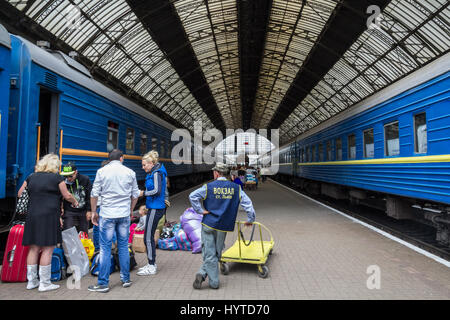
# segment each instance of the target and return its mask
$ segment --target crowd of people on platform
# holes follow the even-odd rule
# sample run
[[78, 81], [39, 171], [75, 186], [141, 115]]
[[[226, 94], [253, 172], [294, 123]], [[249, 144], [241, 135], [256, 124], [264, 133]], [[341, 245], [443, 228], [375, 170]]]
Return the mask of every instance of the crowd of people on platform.
[[[56, 245], [62, 242], [62, 231], [74, 227], [80, 232], [89, 232], [89, 221], [93, 226], [93, 241], [96, 251], [99, 251], [99, 270], [97, 284], [88, 287], [88, 291], [109, 292], [109, 282], [112, 244], [116, 243], [120, 267], [120, 279], [124, 288], [131, 286], [130, 273], [130, 258], [128, 245], [131, 223], [139, 221], [136, 230], [144, 230], [144, 240], [147, 256], [147, 263], [136, 272], [140, 277], [157, 274], [155, 231], [161, 220], [165, 218], [166, 210], [169, 205], [168, 174], [163, 164], [159, 162], [157, 151], [150, 151], [142, 157], [142, 169], [146, 172], [145, 190], [139, 190], [135, 172], [123, 164], [124, 158], [122, 151], [115, 149], [108, 154], [108, 160], [103, 161], [92, 184], [89, 177], [80, 173], [74, 162], [66, 163], [59, 172], [61, 163], [57, 155], [49, 154], [43, 157], [35, 167], [35, 171], [25, 180], [18, 193], [19, 198], [26, 188], [30, 198], [26, 219], [22, 244], [30, 247], [27, 259], [27, 289], [39, 288], [39, 291], [57, 290], [60, 286], [50, 282], [52, 253]], [[251, 200], [244, 192], [244, 184], [249, 178], [258, 181], [259, 171], [253, 168], [234, 167], [230, 172], [226, 164], [219, 163], [213, 168], [214, 180], [189, 194], [190, 203], [196, 212], [203, 215], [202, 226], [202, 253], [203, 263], [193, 282], [194, 289], [200, 289], [203, 281], [209, 277], [209, 286], [215, 289], [219, 287], [218, 264], [227, 232], [233, 231], [239, 205], [243, 207], [248, 217], [246, 225], [250, 225], [255, 219], [255, 214]], [[146, 197], [145, 206], [140, 206], [138, 218], [134, 214], [134, 209], [140, 197]], [[225, 197], [213, 194], [218, 187], [233, 191]]]

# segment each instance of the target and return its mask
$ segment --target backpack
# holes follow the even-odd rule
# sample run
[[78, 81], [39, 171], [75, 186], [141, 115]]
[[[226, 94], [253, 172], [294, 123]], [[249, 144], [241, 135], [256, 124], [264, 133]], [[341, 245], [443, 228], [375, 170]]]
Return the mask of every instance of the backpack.
[[[90, 273], [95, 276], [98, 276], [99, 270], [99, 264], [100, 252], [95, 252], [92, 258], [92, 263], [90, 269]], [[114, 257], [115, 256], [111, 255], [111, 259], [110, 274], [114, 272], [116, 270], [116, 266]]]
[[51, 265], [51, 281], [59, 281], [65, 279], [67, 275], [66, 273], [67, 265], [65, 258], [63, 249], [61, 248], [56, 247], [53, 252], [52, 256]]

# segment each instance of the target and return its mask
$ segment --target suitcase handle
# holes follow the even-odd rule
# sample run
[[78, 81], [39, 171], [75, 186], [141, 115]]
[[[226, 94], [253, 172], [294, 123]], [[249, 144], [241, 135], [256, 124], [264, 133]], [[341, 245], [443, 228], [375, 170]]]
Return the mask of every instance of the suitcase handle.
[[14, 259], [14, 257], [16, 249], [16, 245], [15, 244], [12, 250], [8, 252], [7, 256], [8, 264], [9, 262], [9, 267], [13, 267], [12, 266]]

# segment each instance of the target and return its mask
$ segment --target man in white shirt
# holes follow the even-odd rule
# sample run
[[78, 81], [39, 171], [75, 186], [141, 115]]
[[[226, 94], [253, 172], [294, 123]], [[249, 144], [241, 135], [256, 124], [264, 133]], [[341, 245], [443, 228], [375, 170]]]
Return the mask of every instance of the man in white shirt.
[[100, 256], [98, 280], [97, 285], [88, 286], [88, 291], [103, 292], [109, 292], [109, 282], [111, 255], [112, 238], [115, 230], [117, 235], [117, 243], [120, 266], [120, 277], [124, 288], [131, 286], [130, 275], [130, 258], [128, 249], [128, 245], [130, 218], [139, 197], [140, 191], [138, 188], [135, 172], [123, 165], [124, 158], [122, 151], [115, 149], [109, 153], [109, 163], [98, 170], [93, 185], [91, 193], [91, 207], [96, 209], [98, 197], [102, 197], [102, 203], [100, 211], [100, 219], [98, 213], [93, 213], [91, 220], [94, 225], [98, 225], [100, 230]]

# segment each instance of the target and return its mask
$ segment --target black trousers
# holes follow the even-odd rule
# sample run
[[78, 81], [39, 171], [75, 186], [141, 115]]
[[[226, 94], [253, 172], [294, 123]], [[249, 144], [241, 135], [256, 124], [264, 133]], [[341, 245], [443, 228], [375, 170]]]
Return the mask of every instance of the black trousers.
[[76, 213], [72, 212], [68, 213], [67, 210], [64, 214], [63, 219], [63, 230], [65, 230], [75, 226], [78, 232], [82, 231], [88, 233], [89, 226], [88, 222], [86, 218], [86, 212]]
[[154, 238], [155, 231], [159, 221], [165, 213], [167, 209], [149, 209], [146, 219], [146, 223], [144, 231], [144, 242], [146, 246], [147, 251], [147, 255], [149, 264], [154, 264], [156, 259], [156, 246]]

